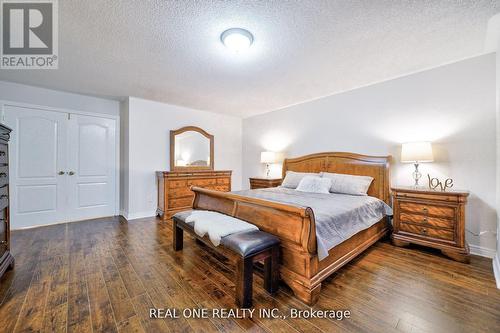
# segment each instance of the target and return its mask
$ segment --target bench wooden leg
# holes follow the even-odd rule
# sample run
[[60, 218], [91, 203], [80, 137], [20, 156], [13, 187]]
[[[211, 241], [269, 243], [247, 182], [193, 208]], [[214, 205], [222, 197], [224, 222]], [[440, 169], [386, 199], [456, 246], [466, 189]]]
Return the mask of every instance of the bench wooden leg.
[[276, 246], [271, 249], [271, 255], [264, 260], [264, 287], [268, 292], [272, 294], [276, 293], [279, 287], [279, 246]]
[[253, 261], [251, 257], [249, 258], [242, 258], [238, 260], [236, 273], [237, 277], [236, 290], [236, 299], [237, 303], [240, 308], [248, 308], [252, 306], [252, 297], [253, 291], [252, 287], [253, 281]]
[[172, 224], [173, 228], [173, 249], [174, 251], [178, 251], [183, 249], [183, 229], [177, 226], [177, 224], [175, 220], [174, 219]]

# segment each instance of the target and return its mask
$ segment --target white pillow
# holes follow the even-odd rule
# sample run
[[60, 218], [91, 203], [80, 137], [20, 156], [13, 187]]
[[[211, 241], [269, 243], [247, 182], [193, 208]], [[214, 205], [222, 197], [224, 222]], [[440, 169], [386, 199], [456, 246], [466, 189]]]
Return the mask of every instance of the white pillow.
[[292, 189], [296, 189], [302, 179], [306, 176], [314, 176], [319, 177], [319, 174], [315, 173], [305, 173], [301, 172], [287, 171], [284, 179], [282, 182], [281, 187], [289, 188]]
[[305, 176], [300, 182], [296, 189], [297, 191], [315, 193], [321, 193], [328, 194], [331, 186], [332, 181], [328, 178], [322, 178], [318, 176]]
[[331, 179], [331, 185], [330, 192], [334, 193], [338, 193], [356, 195], [367, 195], [367, 192], [374, 178], [367, 176], [362, 176], [342, 174], [323, 172], [320, 173], [321, 177]]

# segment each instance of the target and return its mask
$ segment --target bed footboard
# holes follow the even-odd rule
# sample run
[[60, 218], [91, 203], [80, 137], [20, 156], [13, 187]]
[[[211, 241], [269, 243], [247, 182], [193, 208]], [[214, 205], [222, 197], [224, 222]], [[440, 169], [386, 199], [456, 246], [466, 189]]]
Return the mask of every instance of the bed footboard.
[[270, 201], [246, 197], [231, 193], [215, 191], [196, 187], [190, 188], [195, 194], [193, 205], [194, 209], [212, 210], [229, 215], [256, 225], [262, 230], [280, 237], [282, 250], [280, 272], [281, 278], [294, 292], [297, 297], [308, 304], [312, 304], [317, 300], [321, 284], [320, 280], [312, 286], [311, 279], [317, 270], [317, 255], [315, 223], [313, 213], [310, 208], [302, 208]]

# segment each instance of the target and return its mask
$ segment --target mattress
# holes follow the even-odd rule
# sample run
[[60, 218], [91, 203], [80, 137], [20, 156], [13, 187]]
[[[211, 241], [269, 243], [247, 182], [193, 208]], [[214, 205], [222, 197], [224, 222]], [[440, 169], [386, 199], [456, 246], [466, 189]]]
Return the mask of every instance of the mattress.
[[392, 215], [392, 209], [384, 202], [377, 198], [369, 196], [362, 196], [330, 193], [324, 194], [301, 192], [291, 189], [281, 187], [239, 191], [231, 192], [240, 195], [267, 200], [304, 208], [308, 207], [312, 209], [315, 218], [316, 226], [317, 248], [318, 256], [319, 260], [326, 258], [329, 250], [361, 231], [366, 229], [378, 222], [385, 216]]

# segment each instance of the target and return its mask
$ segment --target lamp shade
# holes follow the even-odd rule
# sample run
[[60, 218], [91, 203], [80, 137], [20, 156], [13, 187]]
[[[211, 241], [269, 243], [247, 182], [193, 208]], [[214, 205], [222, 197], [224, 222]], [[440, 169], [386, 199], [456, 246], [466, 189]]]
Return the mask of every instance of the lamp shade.
[[271, 152], [265, 151], [267, 152], [261, 152], [261, 163], [267, 163], [265, 164], [275, 163], [276, 161], [276, 154], [275, 152]]
[[432, 147], [430, 142], [413, 142], [411, 143], [403, 143], [402, 145], [401, 158], [401, 162], [413, 163], [416, 162], [433, 162], [433, 156]]

